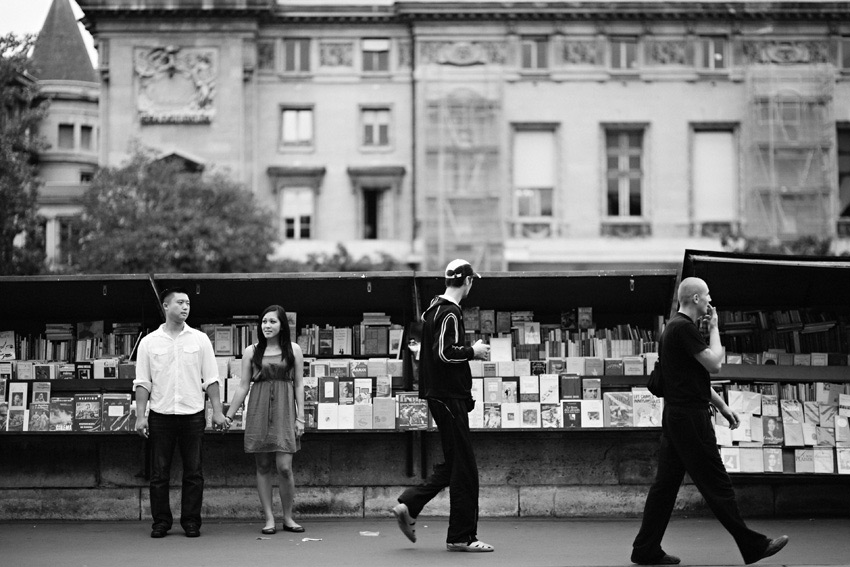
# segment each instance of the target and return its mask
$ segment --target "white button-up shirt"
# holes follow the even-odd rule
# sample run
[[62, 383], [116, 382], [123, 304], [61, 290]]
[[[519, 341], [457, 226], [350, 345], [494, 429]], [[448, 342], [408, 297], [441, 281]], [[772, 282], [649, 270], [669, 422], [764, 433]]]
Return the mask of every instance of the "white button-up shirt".
[[205, 407], [205, 390], [213, 383], [220, 382], [214, 351], [209, 337], [204, 333], [185, 324], [183, 329], [177, 337], [173, 338], [166, 333], [163, 324], [156, 330], [145, 336], [139, 344], [136, 368], [136, 377], [133, 383], [133, 388], [142, 387], [150, 392], [149, 404], [150, 410], [162, 414], [190, 415], [203, 411]]

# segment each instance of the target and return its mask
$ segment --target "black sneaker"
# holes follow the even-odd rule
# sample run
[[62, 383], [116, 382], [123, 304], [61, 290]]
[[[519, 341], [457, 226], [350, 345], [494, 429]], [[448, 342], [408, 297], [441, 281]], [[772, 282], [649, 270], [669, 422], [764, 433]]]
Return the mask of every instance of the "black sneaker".
[[163, 526], [153, 526], [150, 536], [152, 538], [163, 538], [167, 536], [168, 529]]
[[198, 526], [194, 525], [189, 525], [184, 529], [186, 537], [193, 538], [200, 537], [200, 530]]
[[664, 554], [654, 559], [649, 560], [638, 557], [633, 554], [631, 558], [632, 563], [639, 565], [678, 565], [681, 561], [679, 557], [674, 556], [664, 553]]

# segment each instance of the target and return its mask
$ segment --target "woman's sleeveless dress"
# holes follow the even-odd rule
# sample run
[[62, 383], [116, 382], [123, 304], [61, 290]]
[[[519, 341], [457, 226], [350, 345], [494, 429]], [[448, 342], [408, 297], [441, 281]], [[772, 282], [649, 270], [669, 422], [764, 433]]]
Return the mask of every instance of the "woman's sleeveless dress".
[[259, 376], [252, 381], [247, 409], [247, 418], [244, 436], [244, 448], [246, 453], [280, 452], [294, 453], [301, 449], [300, 439], [296, 436], [295, 421], [297, 414], [292, 372], [286, 369], [279, 355], [263, 356], [263, 363]]

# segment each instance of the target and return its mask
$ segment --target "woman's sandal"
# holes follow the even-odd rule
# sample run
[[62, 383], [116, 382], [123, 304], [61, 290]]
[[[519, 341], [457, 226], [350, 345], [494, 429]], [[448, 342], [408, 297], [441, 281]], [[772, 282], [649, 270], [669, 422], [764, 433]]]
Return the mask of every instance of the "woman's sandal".
[[273, 527], [266, 527], [261, 530], [261, 533], [267, 535], [272, 535], [276, 534], [276, 527], [272, 526]]
[[287, 532], [299, 533], [303, 533], [306, 531], [303, 527], [299, 525], [293, 526], [288, 526], [285, 524], [283, 524], [282, 529]]

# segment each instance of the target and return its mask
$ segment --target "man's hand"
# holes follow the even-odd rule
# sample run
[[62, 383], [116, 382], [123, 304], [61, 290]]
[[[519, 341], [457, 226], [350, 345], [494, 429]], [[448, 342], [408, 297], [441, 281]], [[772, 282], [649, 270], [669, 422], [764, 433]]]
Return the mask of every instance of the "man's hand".
[[143, 416], [138, 416], [135, 425], [135, 429], [138, 434], [144, 438], [149, 438], [148, 425], [148, 419]]
[[488, 344], [485, 343], [480, 339], [472, 345], [475, 354], [474, 359], [487, 359], [491, 348]]
[[213, 429], [217, 429], [226, 430], [226, 420], [223, 412], [221, 411], [214, 412], [212, 417], [213, 425]]

